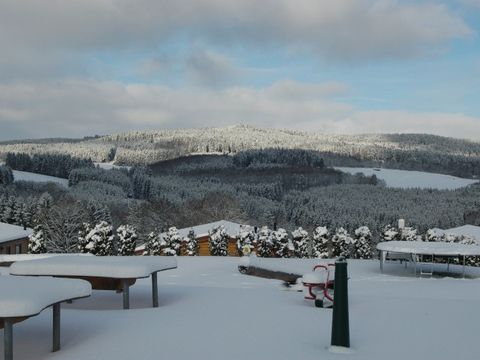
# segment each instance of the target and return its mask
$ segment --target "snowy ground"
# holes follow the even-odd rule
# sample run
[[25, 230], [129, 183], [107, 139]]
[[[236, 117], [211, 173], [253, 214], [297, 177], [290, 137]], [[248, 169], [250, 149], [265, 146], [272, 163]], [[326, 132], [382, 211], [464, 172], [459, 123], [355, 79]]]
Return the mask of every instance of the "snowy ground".
[[114, 163], [112, 162], [104, 163], [98, 162], [94, 162], [94, 165], [98, 167], [106, 170], [117, 169], [126, 169], [128, 170], [132, 167], [130, 166], [114, 165]]
[[66, 179], [56, 177], [28, 172], [13, 170], [14, 180], [17, 181], [24, 181], [41, 182], [45, 183], [46, 182], [51, 182], [59, 184], [65, 187], [68, 187], [68, 180]]
[[[479, 352], [478, 333], [480, 294], [480, 279], [426, 278], [413, 278], [409, 270], [397, 264], [387, 264], [387, 274], [379, 274], [378, 261], [349, 261], [349, 276], [351, 339], [353, 354], [336, 354], [329, 352], [331, 321], [331, 310], [316, 308], [304, 301], [302, 293], [282, 290], [279, 281], [256, 278], [240, 274], [237, 269], [239, 258], [179, 257], [178, 269], [159, 273], [160, 308], [151, 308], [150, 280], [141, 280], [131, 288], [131, 310], [121, 310], [121, 295], [110, 291], [94, 291], [93, 296], [62, 307], [62, 351], [51, 354], [51, 310], [47, 310], [35, 317], [14, 326], [14, 345], [15, 359], [64, 359], [68, 360], [121, 359], [222, 359], [369, 359], [435, 359], [462, 360], [475, 359]], [[302, 272], [310, 270], [312, 261], [271, 259], [268, 266]]]
[[460, 178], [448, 175], [439, 174], [416, 171], [397, 170], [393, 169], [369, 168], [339, 167], [335, 167], [336, 169], [353, 174], [358, 173], [362, 173], [368, 176], [375, 175], [380, 179], [385, 180], [387, 187], [400, 188], [422, 188], [445, 189], [455, 189], [467, 186], [474, 183], [478, 182], [478, 180]]

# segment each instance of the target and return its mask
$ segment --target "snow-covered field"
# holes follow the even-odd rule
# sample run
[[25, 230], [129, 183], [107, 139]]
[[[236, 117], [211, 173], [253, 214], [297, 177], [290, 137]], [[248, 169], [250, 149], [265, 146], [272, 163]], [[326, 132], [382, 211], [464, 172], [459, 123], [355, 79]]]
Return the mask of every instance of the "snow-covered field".
[[418, 188], [447, 189], [453, 190], [476, 183], [479, 180], [466, 179], [447, 175], [424, 172], [377, 168], [366, 168], [344, 167], [334, 167], [341, 171], [353, 174], [358, 173], [362, 173], [367, 176], [376, 175], [379, 179], [384, 180], [388, 187], [399, 188]]
[[[15, 360], [28, 359], [104, 360], [159, 359], [242, 359], [366, 359], [412, 359], [459, 360], [476, 359], [480, 350], [478, 342], [478, 305], [480, 301], [480, 279], [428, 278], [413, 278], [410, 271], [397, 264], [387, 264], [386, 274], [380, 274], [378, 261], [349, 261], [349, 277], [351, 340], [353, 354], [336, 354], [329, 351], [332, 310], [319, 309], [304, 301], [302, 292], [283, 291], [279, 281], [256, 278], [240, 274], [237, 269], [239, 258], [178, 257], [178, 269], [158, 273], [160, 308], [151, 308], [150, 279], [141, 280], [131, 288], [131, 310], [123, 311], [121, 295], [110, 291], [94, 291], [92, 297], [63, 305], [62, 320], [62, 351], [51, 354], [51, 310], [44, 311], [38, 316], [14, 325], [14, 356]], [[308, 271], [314, 260], [296, 260], [268, 259], [267, 265], [298, 272]]]
[[59, 184], [65, 187], [68, 187], [68, 180], [66, 179], [56, 177], [28, 172], [13, 170], [14, 180], [17, 181], [22, 181], [43, 182], [41, 183], [51, 182]]
[[132, 167], [130, 166], [114, 165], [113, 162], [104, 163], [98, 162], [94, 162], [94, 165], [98, 167], [106, 170], [117, 169], [126, 169], [128, 170]]

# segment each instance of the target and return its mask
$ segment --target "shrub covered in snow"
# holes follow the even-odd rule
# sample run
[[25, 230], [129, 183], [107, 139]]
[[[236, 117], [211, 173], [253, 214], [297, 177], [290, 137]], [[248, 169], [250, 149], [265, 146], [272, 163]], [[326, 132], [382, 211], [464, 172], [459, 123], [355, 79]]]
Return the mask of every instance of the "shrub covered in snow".
[[239, 256], [246, 256], [250, 254], [254, 249], [255, 238], [255, 234], [252, 228], [248, 226], [241, 225], [239, 233], [237, 236], [237, 243], [236, 243]]
[[309, 238], [308, 232], [301, 227], [299, 227], [299, 228], [293, 231], [292, 234], [292, 242], [294, 250], [294, 256], [300, 258], [304, 258], [309, 256], [309, 247], [308, 249], [310, 239]]
[[434, 229], [428, 229], [424, 236], [424, 241], [429, 242], [433, 242], [442, 241], [442, 235], [438, 234]]
[[29, 253], [34, 254], [46, 253], [47, 251], [46, 245], [45, 242], [46, 241], [43, 227], [40, 225], [36, 225], [34, 228], [33, 234], [29, 236], [28, 251]]
[[333, 256], [342, 256], [346, 258], [350, 257], [352, 253], [355, 241], [349, 234], [347, 230], [342, 227], [338, 227], [336, 231], [332, 238], [333, 248]]
[[85, 253], [89, 253], [100, 256], [104, 256], [111, 255], [113, 247], [113, 227], [107, 223], [102, 221], [93, 228], [90, 228], [89, 224], [85, 223], [82, 229], [79, 234], [79, 241], [78, 245], [79, 251]]
[[353, 257], [359, 259], [368, 259], [372, 258], [373, 253], [372, 248], [372, 235], [370, 230], [367, 226], [362, 226], [355, 230], [355, 234], [354, 251]]
[[408, 241], [416, 241], [417, 239], [417, 229], [410, 227], [406, 227], [401, 230], [401, 240]]
[[181, 244], [182, 240], [176, 227], [170, 227], [167, 232], [163, 235], [162, 244], [162, 254], [167, 256], [171, 256], [180, 255], [181, 248]]
[[145, 248], [143, 254], [144, 255], [161, 255], [162, 245], [162, 239], [161, 239], [159, 234], [155, 232], [152, 232], [148, 234], [147, 240], [145, 243]]
[[192, 229], [190, 229], [188, 234], [186, 238], [184, 240], [186, 244], [186, 254], [189, 256], [198, 256], [199, 254], [199, 245], [198, 240], [196, 237], [195, 231]]
[[383, 229], [381, 234], [382, 240], [383, 241], [389, 241], [400, 240], [400, 234], [397, 228], [388, 224]]
[[209, 244], [210, 254], [213, 256], [228, 256], [228, 235], [222, 225], [213, 228], [209, 233]]
[[135, 255], [136, 242], [138, 238], [135, 228], [129, 225], [121, 225], [116, 229], [118, 240], [118, 249], [117, 251], [118, 255], [125, 256]]
[[265, 226], [263, 227], [262, 227], [258, 235], [257, 242], [257, 252], [258, 256], [263, 257], [269, 257], [271, 256], [275, 246], [275, 240], [273, 232], [266, 226]]
[[332, 247], [333, 247], [331, 238], [330, 233], [327, 228], [328, 227], [320, 226], [316, 227], [313, 233], [313, 256], [319, 258], [330, 258], [332, 255]]
[[275, 238], [274, 250], [275, 254], [277, 257], [286, 258], [290, 257], [290, 255], [292, 251], [292, 247], [286, 230], [282, 228], [277, 229], [279, 230], [273, 232], [274, 240]]

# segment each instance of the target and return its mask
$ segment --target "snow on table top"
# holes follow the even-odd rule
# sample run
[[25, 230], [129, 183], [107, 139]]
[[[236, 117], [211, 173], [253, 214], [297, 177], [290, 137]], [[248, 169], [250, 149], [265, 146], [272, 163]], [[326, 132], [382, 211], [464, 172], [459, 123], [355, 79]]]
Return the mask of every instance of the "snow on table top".
[[6, 262], [7, 263], [13, 263], [19, 261], [33, 260], [46, 258], [60, 256], [94, 256], [90, 254], [73, 254], [51, 253], [43, 253], [41, 254], [0, 254], [0, 263]]
[[399, 188], [421, 188], [446, 189], [452, 190], [464, 187], [478, 182], [478, 180], [468, 179], [442, 174], [392, 169], [374, 168], [337, 167], [335, 169], [353, 174], [358, 173], [362, 173], [368, 176], [375, 175], [379, 179], [384, 180], [388, 187]]
[[163, 270], [172, 269], [177, 267], [176, 257], [158, 256], [84, 256], [66, 255], [35, 260], [29, 260], [15, 263], [10, 266], [10, 274], [15, 275], [34, 275], [67, 276], [87, 276], [113, 278], [123, 279], [148, 277], [151, 273]]
[[399, 253], [434, 255], [451, 255], [480, 256], [480, 246], [474, 245], [469, 245], [457, 243], [439, 242], [408, 241], [407, 241], [390, 241], [377, 244], [377, 250]]
[[28, 277], [2, 276], [0, 279], [0, 318], [30, 316], [37, 314], [50, 305], [70, 299], [85, 297], [91, 294], [91, 286], [89, 282], [83, 280], [73, 279], [61, 279], [46, 277]]
[[21, 226], [14, 225], [1, 222], [0, 223], [0, 243], [25, 238], [32, 234], [33, 230], [29, 228], [25, 229]]

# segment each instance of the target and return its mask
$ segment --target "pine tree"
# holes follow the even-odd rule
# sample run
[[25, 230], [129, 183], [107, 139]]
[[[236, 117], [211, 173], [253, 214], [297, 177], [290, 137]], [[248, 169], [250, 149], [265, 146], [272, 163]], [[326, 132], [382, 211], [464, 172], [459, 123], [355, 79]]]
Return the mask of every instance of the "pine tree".
[[274, 250], [275, 254], [277, 257], [286, 258], [290, 257], [291, 252], [292, 248], [288, 235], [287, 231], [283, 228], [279, 228], [278, 230], [273, 232], [273, 233], [275, 240], [275, 246]]
[[301, 227], [299, 227], [299, 228], [293, 231], [292, 234], [292, 242], [294, 249], [294, 256], [298, 258], [304, 258], [309, 256], [308, 246], [309, 244], [309, 239], [308, 232], [306, 231]]
[[86, 236], [90, 233], [91, 229], [91, 225], [88, 223], [84, 222], [80, 228], [78, 234], [78, 238], [77, 247], [79, 252], [82, 253], [89, 253], [89, 251], [87, 248], [87, 246], [89, 242]]
[[36, 225], [34, 229], [33, 234], [29, 236], [28, 251], [29, 253], [34, 254], [46, 253], [47, 251], [46, 245], [45, 242], [45, 237], [44, 230], [42, 226], [43, 225]]
[[349, 258], [353, 249], [354, 244], [355, 240], [351, 238], [347, 230], [342, 227], [338, 227], [332, 239], [333, 247], [333, 255], [341, 257]]
[[383, 229], [381, 234], [383, 241], [389, 241], [400, 240], [400, 234], [398, 230], [394, 227], [389, 224], [387, 224]]
[[401, 231], [401, 240], [406, 241], [416, 241], [417, 239], [417, 231], [415, 228], [409, 227], [404, 227]]
[[128, 256], [135, 255], [136, 242], [138, 238], [135, 228], [129, 225], [122, 225], [117, 228], [116, 232], [118, 239], [118, 247], [117, 254], [123, 256]]
[[147, 240], [145, 244], [145, 249], [143, 253], [143, 255], [151, 255], [149, 256], [157, 255], [161, 255], [162, 249], [162, 240], [160, 237], [160, 235], [154, 232], [150, 232], [148, 236]]
[[112, 226], [107, 223], [102, 221], [89, 231], [82, 239], [79, 235], [79, 247], [81, 252], [85, 252], [93, 254], [99, 256], [104, 256], [111, 255], [113, 248], [113, 230]]
[[316, 227], [313, 233], [313, 253], [314, 257], [321, 258], [331, 258], [333, 250], [333, 245], [331, 237], [327, 227], [320, 226]]
[[434, 229], [428, 229], [424, 236], [424, 241], [429, 242], [435, 242], [442, 241], [442, 236], [437, 233]]
[[210, 254], [213, 256], [228, 256], [228, 235], [222, 225], [213, 228], [209, 233], [209, 244]]
[[171, 256], [180, 255], [181, 247], [181, 238], [176, 227], [170, 227], [167, 232], [163, 235], [162, 244], [162, 254], [164, 255]]
[[250, 226], [245, 226], [241, 225], [240, 228], [239, 234], [237, 236], [237, 243], [236, 243], [239, 256], [245, 256], [250, 254], [254, 249], [255, 235]]
[[186, 252], [188, 256], [198, 256], [199, 254], [199, 245], [198, 240], [195, 233], [193, 229], [190, 229], [186, 239], [185, 238], [186, 246]]
[[273, 232], [266, 226], [263, 226], [260, 231], [258, 235], [257, 244], [257, 254], [261, 257], [268, 257], [272, 256], [272, 253], [274, 249], [274, 244], [275, 244]]
[[373, 253], [372, 248], [372, 235], [370, 230], [367, 226], [362, 226], [355, 230], [355, 235], [354, 252], [353, 257], [357, 259], [368, 259], [372, 258]]

